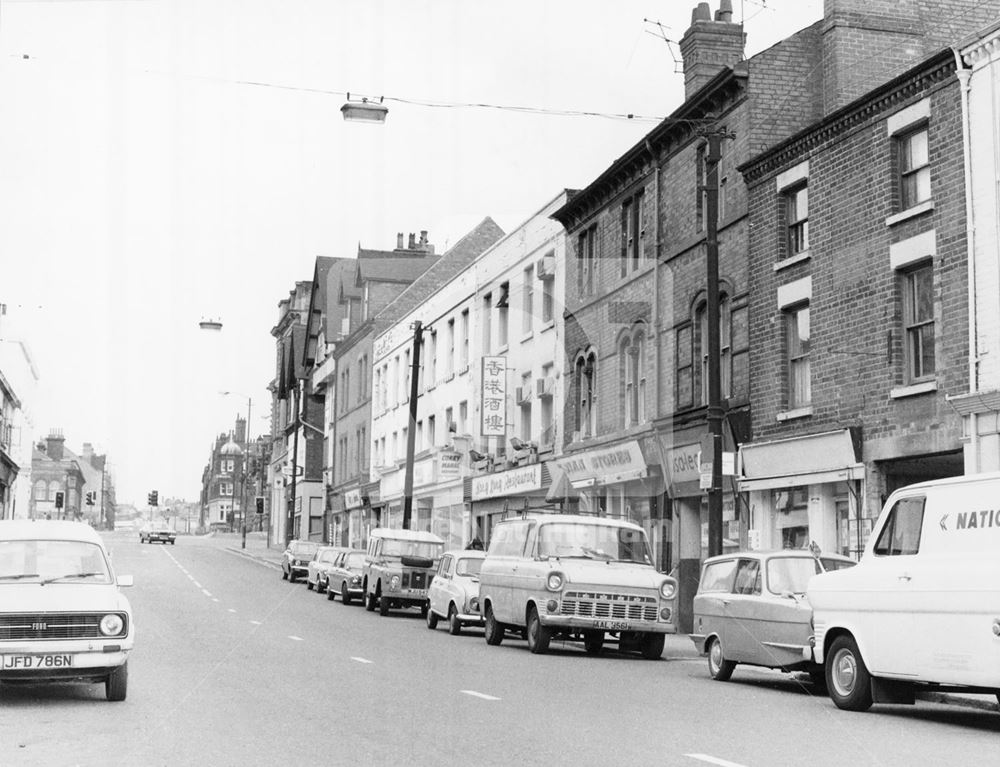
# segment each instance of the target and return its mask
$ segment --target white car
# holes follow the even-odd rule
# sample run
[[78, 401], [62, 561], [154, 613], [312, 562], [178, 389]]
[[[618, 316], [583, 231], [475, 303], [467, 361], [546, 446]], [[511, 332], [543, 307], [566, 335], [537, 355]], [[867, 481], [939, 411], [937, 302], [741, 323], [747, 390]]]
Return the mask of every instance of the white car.
[[435, 629], [440, 618], [448, 621], [449, 632], [454, 636], [460, 634], [463, 626], [470, 625], [483, 626], [483, 618], [479, 608], [479, 577], [485, 555], [483, 550], [459, 550], [445, 553], [442, 557], [437, 571], [428, 590], [429, 605], [426, 620], [429, 629]]
[[134, 644], [135, 630], [130, 604], [118, 587], [132, 586], [132, 575], [116, 576], [102, 538], [88, 524], [66, 521], [0, 520], [0, 682], [25, 684], [78, 682], [104, 683], [106, 696], [112, 702], [126, 699], [128, 672], [127, 661]]

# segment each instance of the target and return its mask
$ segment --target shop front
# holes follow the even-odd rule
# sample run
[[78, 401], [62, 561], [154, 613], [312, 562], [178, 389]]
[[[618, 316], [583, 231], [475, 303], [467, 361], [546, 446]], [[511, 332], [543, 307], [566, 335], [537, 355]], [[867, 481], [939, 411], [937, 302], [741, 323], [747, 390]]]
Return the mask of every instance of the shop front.
[[822, 551], [839, 553], [857, 558], [864, 547], [871, 529], [871, 520], [863, 515], [865, 467], [861, 460], [860, 430], [848, 428], [818, 434], [743, 445], [740, 449], [741, 473], [739, 487], [749, 494], [748, 548], [756, 550], [797, 549], [816, 543]]
[[[465, 516], [465, 508], [459, 465], [450, 451], [440, 451], [422, 457], [415, 461], [413, 468], [413, 491], [409, 529], [431, 532], [442, 538], [446, 544], [446, 548], [460, 548], [464, 538], [464, 530], [469, 526]], [[403, 527], [403, 516], [405, 469], [401, 467], [383, 473], [379, 485], [380, 508], [379, 526], [398, 529]]]
[[551, 482], [548, 464], [537, 462], [503, 471], [477, 475], [468, 478], [466, 496], [472, 528], [468, 531], [468, 542], [477, 539], [488, 547], [494, 525], [507, 515], [519, 514], [526, 511], [558, 511], [558, 505], [546, 501], [546, 492]]

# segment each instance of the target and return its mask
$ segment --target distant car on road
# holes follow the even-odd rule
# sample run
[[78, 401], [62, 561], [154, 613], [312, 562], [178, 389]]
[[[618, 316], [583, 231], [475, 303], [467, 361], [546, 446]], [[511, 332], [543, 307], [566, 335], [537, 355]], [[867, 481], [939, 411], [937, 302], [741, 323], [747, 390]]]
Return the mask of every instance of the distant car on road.
[[116, 576], [102, 539], [90, 525], [77, 522], [32, 520], [0, 520], [0, 682], [7, 684], [65, 683], [70, 682], [103, 683], [108, 701], [126, 700], [129, 655], [134, 646], [135, 631], [131, 606], [118, 587], [132, 586], [132, 575]]
[[320, 544], [312, 541], [292, 540], [282, 555], [282, 579], [294, 582], [299, 576], [307, 574], [309, 561], [315, 556]]
[[327, 587], [327, 576], [328, 572], [345, 548], [332, 546], [320, 546], [313, 558], [308, 564], [306, 581], [307, 589], [313, 590], [314, 586], [317, 593], [323, 593]]
[[140, 543], [151, 543], [155, 542], [168, 543], [175, 546], [176, 540], [176, 532], [172, 529], [165, 525], [151, 525], [140, 530]]
[[349, 605], [355, 599], [362, 600], [364, 595], [362, 579], [365, 556], [365, 550], [347, 550], [342, 552], [328, 572], [327, 599], [332, 601], [338, 593], [344, 605]]
[[426, 618], [428, 629], [435, 629], [439, 619], [447, 619], [449, 632], [457, 636], [465, 625], [482, 626], [484, 622], [479, 605], [479, 578], [486, 552], [479, 550], [457, 550], [446, 552], [441, 558], [440, 564], [428, 590], [429, 606]]
[[690, 637], [701, 654], [707, 655], [710, 674], [716, 680], [727, 681], [739, 663], [790, 671], [807, 671], [818, 687], [823, 687], [823, 669], [813, 658], [813, 610], [804, 595], [809, 581], [815, 574], [855, 566], [854, 560], [835, 554], [814, 554], [809, 550], [779, 550], [768, 552], [738, 552], [707, 558], [703, 564], [699, 587], [694, 600], [694, 630]]

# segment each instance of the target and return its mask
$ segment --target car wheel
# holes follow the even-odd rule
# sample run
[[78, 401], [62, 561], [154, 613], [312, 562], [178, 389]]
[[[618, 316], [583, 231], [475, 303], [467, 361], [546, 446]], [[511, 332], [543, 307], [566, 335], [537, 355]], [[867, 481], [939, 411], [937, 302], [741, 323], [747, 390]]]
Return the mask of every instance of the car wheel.
[[307, 590], [312, 590], [314, 585], [312, 581], [309, 580], [307, 575], [306, 587], [307, 585]]
[[421, 616], [425, 618], [429, 610], [429, 600], [425, 600], [420, 606]]
[[370, 612], [375, 610], [376, 603], [375, 600], [375, 596], [371, 593], [369, 593], [368, 589], [367, 582], [365, 582], [364, 592], [365, 596], [365, 609]]
[[175, 545], [176, 541], [174, 540], [172, 540], [170, 541], [171, 545]]
[[485, 611], [485, 621], [484, 625], [485, 631], [485, 640], [488, 645], [497, 646], [501, 644], [504, 636], [504, 628], [497, 622], [491, 605], [487, 604]]
[[316, 586], [316, 593], [321, 594], [325, 592], [326, 588], [323, 582], [317, 577]]
[[873, 702], [871, 687], [871, 678], [853, 638], [849, 636], [839, 636], [831, 644], [826, 660], [826, 681], [829, 695], [837, 707], [845, 710], [864, 711], [870, 708]]
[[289, 569], [289, 576], [288, 578], [289, 582], [295, 582], [297, 577], [293, 570]]
[[710, 641], [708, 649], [708, 662], [710, 674], [712, 678], [718, 681], [725, 681], [729, 680], [735, 668], [736, 663], [724, 657], [722, 645], [718, 637], [713, 637]]
[[534, 654], [545, 654], [549, 648], [551, 637], [551, 630], [541, 624], [536, 607], [530, 606], [527, 623], [527, 641], [530, 652]]
[[344, 582], [341, 587], [341, 600], [344, 605], [350, 605], [352, 600], [351, 599], [346, 582]]
[[431, 630], [435, 630], [437, 626], [439, 618], [437, 614], [429, 608], [425, 616], [427, 628]]
[[458, 611], [454, 604], [449, 606], [448, 623], [449, 633], [456, 636], [462, 633], [462, 624], [458, 617]]
[[604, 645], [605, 635], [604, 631], [586, 631], [584, 634], [584, 645], [586, 653], [593, 655], [597, 655], [601, 653]]
[[641, 656], [645, 659], [650, 660], [657, 660], [661, 658], [664, 649], [665, 641], [665, 635], [653, 632], [648, 632], [641, 638], [640, 649]]
[[282, 570], [282, 579], [284, 580], [288, 580], [289, 576], [289, 574], [283, 567]]
[[821, 695], [825, 695], [827, 691], [826, 685], [825, 670], [821, 667], [810, 668], [808, 672], [815, 693]]
[[388, 599], [382, 598], [381, 593], [380, 584], [377, 584], [376, 591], [376, 598], [378, 602], [379, 615], [383, 617], [388, 616], [390, 603]]
[[327, 600], [332, 601], [334, 600], [337, 592], [332, 588], [328, 578], [326, 590]]
[[127, 693], [128, 671], [127, 662], [110, 672], [105, 681], [105, 685], [106, 697], [108, 701], [120, 702], [125, 700]]

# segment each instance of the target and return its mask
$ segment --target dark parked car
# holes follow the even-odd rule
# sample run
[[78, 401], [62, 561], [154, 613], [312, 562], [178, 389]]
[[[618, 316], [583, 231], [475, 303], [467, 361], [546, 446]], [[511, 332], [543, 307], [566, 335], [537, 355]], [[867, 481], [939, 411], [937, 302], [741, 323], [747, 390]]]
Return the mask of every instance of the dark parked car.
[[365, 550], [349, 550], [341, 553], [334, 565], [328, 572], [327, 597], [331, 601], [339, 593], [344, 604], [349, 605], [355, 599], [361, 600], [364, 595], [362, 580], [362, 575], [365, 557]]
[[294, 582], [299, 576], [307, 574], [309, 562], [313, 559], [316, 554], [320, 544], [311, 541], [292, 540], [282, 555], [282, 578]]

